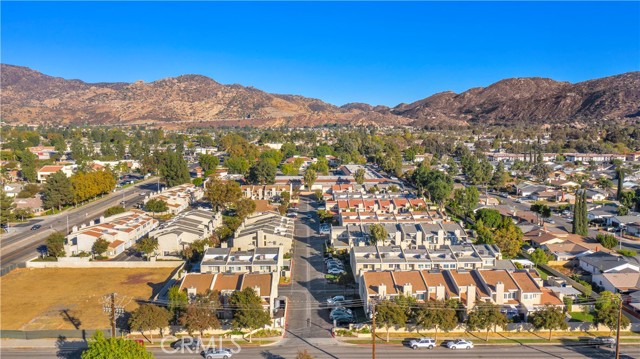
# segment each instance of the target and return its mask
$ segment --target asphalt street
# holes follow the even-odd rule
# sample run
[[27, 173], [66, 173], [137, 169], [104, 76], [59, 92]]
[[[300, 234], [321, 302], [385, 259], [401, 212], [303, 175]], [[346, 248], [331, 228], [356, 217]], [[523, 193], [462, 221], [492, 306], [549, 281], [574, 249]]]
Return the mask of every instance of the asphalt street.
[[[501, 345], [479, 346], [469, 350], [452, 350], [442, 347], [431, 350], [415, 350], [395, 345], [378, 345], [376, 349], [376, 358], [387, 359], [404, 358], [408, 359], [421, 358], [513, 358], [523, 357], [530, 358], [557, 358], [561, 359], [582, 358], [604, 359], [614, 357], [614, 352], [610, 349], [592, 347], [580, 345]], [[371, 346], [367, 345], [340, 345], [332, 339], [312, 339], [288, 338], [274, 346], [256, 347], [243, 347], [232, 357], [240, 359], [246, 358], [255, 359], [259, 358], [268, 359], [295, 359], [298, 350], [305, 349], [317, 359], [372, 359]], [[75, 359], [80, 358], [78, 349], [52, 349], [0, 349], [1, 358], [56, 358]], [[151, 349], [156, 358], [203, 358], [199, 353], [178, 353], [164, 352], [158, 348]], [[620, 359], [640, 358], [640, 346], [632, 346], [628, 345], [622, 347]]]
[[[3, 234], [0, 240], [0, 268], [3, 272], [12, 266], [38, 256], [38, 248], [44, 244], [44, 240], [48, 235], [57, 231], [65, 232], [75, 226], [100, 217], [107, 208], [118, 205], [124, 200], [126, 208], [130, 208], [142, 199], [141, 193], [148, 193], [157, 189], [157, 178], [150, 178], [135, 185], [112, 193], [103, 198], [80, 207], [68, 210], [62, 213], [31, 220], [27, 226], [20, 226], [20, 230], [7, 234]], [[37, 230], [29, 230], [34, 224], [38, 224], [42, 227]]]
[[312, 200], [307, 197], [301, 197], [299, 205], [298, 216], [295, 220], [293, 266], [293, 278], [291, 284], [279, 287], [279, 293], [289, 298], [287, 336], [299, 336], [305, 338], [330, 338], [332, 325], [329, 319], [329, 310], [326, 306], [326, 299], [332, 296], [344, 294], [344, 288], [328, 282], [324, 276], [323, 243], [329, 237], [318, 234], [319, 224], [316, 209]]

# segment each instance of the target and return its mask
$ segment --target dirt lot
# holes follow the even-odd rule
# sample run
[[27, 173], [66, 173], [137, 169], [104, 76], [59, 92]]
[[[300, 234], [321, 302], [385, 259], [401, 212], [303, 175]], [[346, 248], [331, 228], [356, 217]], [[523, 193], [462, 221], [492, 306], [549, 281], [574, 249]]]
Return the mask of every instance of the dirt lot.
[[134, 299], [148, 299], [160, 290], [173, 271], [173, 268], [133, 269], [121, 269], [102, 268], [98, 269], [18, 269], [0, 279], [0, 316], [0, 329], [34, 330], [47, 329], [86, 329], [109, 328], [108, 316], [103, 312], [102, 297], [106, 294], [115, 292], [120, 295], [128, 312], [138, 307]]

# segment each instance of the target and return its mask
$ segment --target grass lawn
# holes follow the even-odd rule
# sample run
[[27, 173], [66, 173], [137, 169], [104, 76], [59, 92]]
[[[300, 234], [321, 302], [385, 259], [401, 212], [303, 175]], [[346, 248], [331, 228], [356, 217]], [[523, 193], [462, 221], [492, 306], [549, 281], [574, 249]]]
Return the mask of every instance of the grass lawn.
[[548, 276], [554, 276], [549, 272], [540, 267], [538, 267], [536, 268], [538, 273], [543, 280], [547, 280]]
[[593, 314], [581, 312], [571, 312], [570, 315], [572, 319], [571, 318], [572, 321], [589, 322], [593, 322], [594, 318]]
[[75, 329], [74, 323], [81, 329], [96, 329], [109, 327], [108, 317], [103, 312], [101, 297], [112, 292], [132, 299], [124, 308], [130, 312], [138, 306], [134, 299], [148, 299], [158, 292], [172, 272], [173, 268], [133, 269], [108, 268], [90, 269], [48, 268], [46, 269], [18, 269], [0, 278], [0, 287], [2, 295], [2, 304], [0, 308], [0, 329], [36, 330], [45, 329]]

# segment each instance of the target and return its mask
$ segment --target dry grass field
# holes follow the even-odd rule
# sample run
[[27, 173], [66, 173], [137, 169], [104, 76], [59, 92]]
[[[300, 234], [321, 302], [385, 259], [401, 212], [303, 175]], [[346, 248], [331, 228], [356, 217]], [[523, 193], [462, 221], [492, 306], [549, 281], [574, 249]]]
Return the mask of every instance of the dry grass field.
[[173, 268], [133, 269], [114, 269], [110, 268], [88, 269], [53, 269], [18, 269], [0, 279], [0, 329], [32, 330], [51, 329], [96, 329], [109, 327], [108, 316], [104, 313], [101, 300], [104, 295], [113, 292], [130, 299], [126, 307], [127, 312], [138, 306], [134, 299], [148, 299], [160, 290], [172, 272]]

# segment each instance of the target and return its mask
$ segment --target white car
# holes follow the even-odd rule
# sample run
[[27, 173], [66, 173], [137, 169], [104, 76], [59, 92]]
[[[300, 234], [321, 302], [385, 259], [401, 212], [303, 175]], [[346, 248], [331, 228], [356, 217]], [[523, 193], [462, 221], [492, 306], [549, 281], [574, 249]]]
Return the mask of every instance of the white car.
[[432, 349], [436, 346], [436, 341], [432, 338], [421, 338], [413, 340], [409, 341], [409, 346], [413, 349], [415, 350], [419, 348], [423, 348]]
[[333, 267], [333, 268], [328, 269], [327, 273], [329, 274], [336, 275], [347, 273], [342, 269], [341, 269]]
[[457, 339], [457, 340], [450, 341], [447, 343], [447, 347], [451, 349], [469, 349], [473, 348], [473, 343], [470, 341], [465, 340], [461, 339]]

